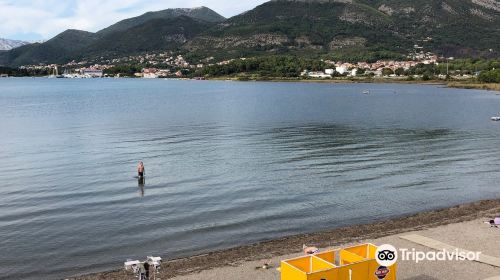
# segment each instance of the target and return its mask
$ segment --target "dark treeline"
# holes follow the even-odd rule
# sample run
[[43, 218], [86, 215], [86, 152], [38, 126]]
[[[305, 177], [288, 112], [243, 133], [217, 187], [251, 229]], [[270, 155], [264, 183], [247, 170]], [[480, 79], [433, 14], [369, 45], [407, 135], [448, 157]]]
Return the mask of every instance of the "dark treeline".
[[[495, 69], [500, 69], [500, 60], [481, 60], [462, 59], [458, 60], [442, 61], [437, 64], [425, 64], [421, 63], [407, 70], [401, 68], [396, 70], [394, 74], [401, 75], [426, 75], [430, 77], [438, 75], [445, 75], [449, 74], [452, 75], [463, 74], [474, 75]], [[387, 73], [384, 73], [384, 75], [388, 74], [392, 74], [392, 70], [388, 69]]]
[[325, 59], [336, 61], [340, 61], [354, 63], [361, 61], [371, 63], [375, 62], [379, 60], [396, 60], [400, 61], [405, 59], [405, 57], [398, 53], [390, 51], [368, 51], [354, 48], [352, 49], [339, 51], [322, 56]]
[[480, 71], [496, 69], [500, 68], [500, 60], [496, 59], [455, 59], [457, 60], [443, 61], [437, 66], [442, 73], [446, 72], [446, 70], [453, 71], [461, 71], [462, 73], [473, 74]]
[[[277, 56], [266, 56], [233, 60], [226, 64], [220, 65], [211, 65], [195, 71], [191, 71], [180, 68], [173, 69], [168, 65], [153, 65], [143, 64], [117, 65], [107, 69], [103, 72], [111, 77], [117, 74], [124, 76], [134, 76], [135, 73], [141, 72], [144, 67], [153, 67], [162, 69], [181, 70], [183, 74], [189, 77], [217, 77], [230, 76], [237, 77], [241, 79], [252, 78], [262, 79], [271, 78], [295, 78], [300, 77], [301, 72], [305, 70], [312, 71], [323, 71], [327, 68], [335, 68], [331, 65], [328, 65], [322, 60], [318, 58], [308, 58], [292, 55], [279, 55]], [[401, 68], [393, 70], [385, 67], [382, 72], [382, 76], [388, 76], [393, 74], [399, 76], [408, 76], [409, 79], [413, 79], [414, 74], [425, 80], [436, 79], [438, 75], [449, 75], [448, 78], [452, 78], [455, 75], [468, 75], [477, 81], [485, 83], [500, 83], [500, 59], [455, 59], [457, 60], [441, 61], [437, 64], [418, 64], [408, 70]], [[0, 67], [0, 74], [6, 74], [9, 76], [45, 76], [49, 74], [46, 68], [35, 69]], [[373, 73], [367, 72], [363, 69], [359, 69], [358, 75], [373, 76]], [[337, 72], [334, 77], [341, 76]]]
[[500, 83], [500, 69], [491, 69], [493, 70], [485, 71], [481, 72], [478, 77], [478, 80], [485, 83]]
[[[196, 71], [195, 76], [219, 77], [224, 76], [237, 76], [244, 77], [252, 75], [263, 78], [268, 77], [281, 77], [285, 78], [298, 77], [303, 70], [316, 71], [322, 71], [326, 68], [331, 68], [334, 66], [328, 65], [318, 59], [312, 59], [295, 56], [266, 56], [246, 59], [237, 59], [223, 65], [215, 65], [206, 67]], [[478, 76], [479, 81], [484, 82], [498, 82], [496, 75], [499, 72], [493, 69], [500, 69], [500, 60], [462, 59], [457, 60], [442, 61], [438, 64], [418, 64], [408, 70], [401, 68], [394, 71], [388, 68], [383, 69], [383, 76], [394, 74], [398, 76], [407, 76], [420, 75], [425, 80], [434, 79], [439, 75], [465, 75]], [[362, 68], [357, 74], [363, 75], [365, 71]]]
[[478, 81], [488, 83], [496, 83], [500, 82], [498, 75], [500, 67], [500, 60], [495, 59], [491, 60], [477, 59], [478, 60], [468, 59], [461, 59], [457, 60], [443, 61], [438, 64], [420, 64], [403, 73], [406, 75], [423, 75], [425, 79], [433, 79], [437, 75], [466, 75], [477, 76]]
[[0, 74], [11, 76], [19, 77], [28, 76], [44, 76], [48, 75], [48, 70], [46, 69], [36, 69], [14, 68], [4, 67], [0, 66]]
[[254, 74], [263, 77], [298, 77], [303, 70], [321, 71], [327, 68], [325, 63], [323, 61], [304, 58], [293, 56], [267, 56], [263, 57], [259, 57], [246, 59], [238, 59], [224, 65], [217, 65], [209, 66], [197, 71], [195, 75], [210, 76], [208, 77], [227, 76], [232, 76], [238, 74]]

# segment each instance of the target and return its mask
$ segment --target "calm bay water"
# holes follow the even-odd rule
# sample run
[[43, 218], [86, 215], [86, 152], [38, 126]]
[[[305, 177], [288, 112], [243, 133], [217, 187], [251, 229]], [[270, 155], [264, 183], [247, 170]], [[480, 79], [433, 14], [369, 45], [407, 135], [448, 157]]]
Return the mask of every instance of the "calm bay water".
[[[142, 258], [148, 255], [176, 258], [283, 236], [373, 221], [461, 203], [500, 196], [500, 123], [490, 122], [489, 117], [500, 114], [500, 97], [490, 92], [448, 89], [435, 86], [368, 84], [338, 85], [322, 84], [144, 80], [127, 79], [66, 80], [60, 79], [0, 79], [0, 261], [0, 279], [54, 279], [120, 267], [127, 258]], [[147, 177], [143, 187], [134, 176], [138, 160], [144, 160]], [[372, 90], [370, 95], [361, 94], [366, 89]]]

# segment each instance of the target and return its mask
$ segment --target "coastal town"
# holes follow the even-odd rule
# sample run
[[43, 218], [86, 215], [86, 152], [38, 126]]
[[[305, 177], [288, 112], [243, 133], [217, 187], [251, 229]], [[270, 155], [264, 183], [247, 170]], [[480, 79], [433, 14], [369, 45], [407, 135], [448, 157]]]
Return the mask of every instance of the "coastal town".
[[[52, 75], [61, 78], [91, 78], [114, 77], [124, 77], [119, 74], [113, 75], [105, 74], [106, 70], [110, 69], [118, 65], [146, 65], [151, 66], [143, 68], [129, 77], [155, 78], [178, 77], [183, 77], [181, 69], [193, 69], [193, 67], [203, 67], [203, 63], [194, 66], [187, 62], [182, 55], [173, 56], [171, 52], [164, 53], [137, 55], [113, 59], [109, 59], [96, 63], [85, 60], [77, 62], [75, 61], [60, 65], [54, 64], [25, 65], [20, 67], [20, 69], [25, 69], [29, 71], [35, 71], [53, 73]], [[64, 69], [63, 73], [59, 73], [58, 69]]]
[[[426, 65], [434, 64], [439, 65], [438, 56], [432, 53], [427, 53], [422, 55], [422, 57], [415, 60], [400, 61], [390, 60], [379, 60], [373, 63], [363, 62], [352, 63], [326, 60], [325, 63], [333, 67], [320, 72], [316, 71], [310, 71], [304, 70], [301, 74], [301, 76], [305, 76], [313, 78], [333, 78], [336, 74], [340, 75], [344, 75], [348, 77], [355, 77], [359, 75], [370, 75], [378, 77], [386, 76], [391, 77], [401, 76], [404, 73], [398, 74], [397, 71], [399, 69], [405, 71], [420, 64], [420, 63]], [[383, 70], [391, 70], [388, 72]]]
[[0, 238], [0, 278], [22, 280], [399, 280], [500, 280], [500, 164], [500, 0], [260, 0], [230, 1], [224, 0], [164, 1], [136, 0], [78, 1], [0, 0], [0, 118], [2, 122], [0, 141]]
[[[195, 63], [190, 62], [182, 55], [176, 55], [170, 52], [139, 55], [105, 60], [98, 63], [93, 63], [86, 60], [77, 62], [73, 61], [62, 65], [52, 64], [26, 65], [19, 68], [31, 71], [47, 72], [49, 77], [68, 78], [80, 78], [127, 77], [151, 79], [158, 78], [204, 78], [202, 77], [193, 77], [192, 73], [197, 70], [216, 65], [228, 65], [237, 59], [223, 60], [216, 63], [214, 57], [205, 58]], [[328, 67], [320, 71], [312, 71], [304, 68], [300, 75], [301, 78], [316, 79], [330, 79], [336, 77], [361, 77], [361, 76], [390, 78], [405, 77], [408, 70], [419, 65], [436, 65], [454, 59], [441, 57], [433, 53], [420, 51], [422, 52], [407, 56], [407, 60], [380, 60], [373, 62], [362, 61], [357, 63], [328, 60], [322, 60]], [[112, 74], [109, 70], [119, 65], [140, 65], [131, 75], [124, 75], [120, 73]], [[473, 76], [459, 73], [451, 77], [455, 79], [467, 79]], [[445, 79], [447, 75], [438, 75], [438, 79]], [[239, 58], [239, 60], [245, 60], [248, 58]]]

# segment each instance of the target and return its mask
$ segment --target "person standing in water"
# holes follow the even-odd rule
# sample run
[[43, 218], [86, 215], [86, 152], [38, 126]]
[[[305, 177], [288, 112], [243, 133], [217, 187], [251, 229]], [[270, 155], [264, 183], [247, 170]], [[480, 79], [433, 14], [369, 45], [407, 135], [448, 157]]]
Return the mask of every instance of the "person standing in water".
[[145, 170], [144, 165], [142, 161], [140, 161], [137, 168], [138, 173], [138, 177], [141, 178], [143, 178], [145, 173]]

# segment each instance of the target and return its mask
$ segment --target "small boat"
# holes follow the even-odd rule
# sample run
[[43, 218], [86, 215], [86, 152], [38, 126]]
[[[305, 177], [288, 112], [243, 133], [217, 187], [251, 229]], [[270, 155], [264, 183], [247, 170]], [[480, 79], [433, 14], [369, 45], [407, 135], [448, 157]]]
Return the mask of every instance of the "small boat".
[[370, 91], [369, 90], [365, 90], [361, 93], [366, 94], [370, 94]]
[[492, 119], [490, 120], [495, 121], [500, 121], [500, 116], [495, 116], [490, 118]]

